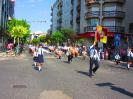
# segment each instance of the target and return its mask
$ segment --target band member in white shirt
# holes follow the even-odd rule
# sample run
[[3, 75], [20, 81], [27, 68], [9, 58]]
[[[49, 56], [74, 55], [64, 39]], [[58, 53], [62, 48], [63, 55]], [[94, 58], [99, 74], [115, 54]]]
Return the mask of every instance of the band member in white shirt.
[[[90, 63], [89, 76], [92, 77], [94, 75], [91, 73], [94, 73], [98, 70], [99, 66], [100, 56], [98, 50], [94, 47], [96, 46], [96, 42], [93, 42], [95, 43], [91, 46], [90, 46], [89, 50], [90, 58]], [[93, 69], [93, 64], [95, 64], [95, 67]]]
[[40, 72], [42, 69], [42, 68], [44, 61], [44, 52], [49, 53], [51, 52], [49, 52], [43, 48], [42, 49], [42, 45], [40, 44], [37, 52], [38, 58], [37, 56], [37, 61], [38, 65], [37, 63], [38, 69]]
[[128, 58], [127, 67], [129, 70], [131, 63], [132, 65], [133, 59], [133, 51], [132, 53], [131, 48], [128, 48], [127, 55]]

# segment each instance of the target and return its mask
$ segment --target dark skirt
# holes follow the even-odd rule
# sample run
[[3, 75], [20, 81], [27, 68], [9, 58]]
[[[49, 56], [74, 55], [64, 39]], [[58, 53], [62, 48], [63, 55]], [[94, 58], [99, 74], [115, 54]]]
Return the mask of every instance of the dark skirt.
[[38, 55], [37, 62], [39, 63], [43, 63], [44, 61], [43, 55]]
[[128, 55], [128, 62], [133, 62], [133, 57], [129, 57]]
[[33, 61], [36, 62], [37, 62], [38, 57], [33, 57]]

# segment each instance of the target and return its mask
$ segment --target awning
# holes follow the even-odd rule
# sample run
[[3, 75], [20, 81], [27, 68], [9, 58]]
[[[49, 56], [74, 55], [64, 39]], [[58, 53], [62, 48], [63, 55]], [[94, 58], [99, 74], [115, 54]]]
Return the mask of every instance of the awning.
[[[90, 38], [94, 37], [95, 33], [93, 32], [85, 32], [87, 33], [82, 33], [77, 35], [77, 38], [80, 38], [78, 39], [83, 38]], [[125, 33], [118, 33], [112, 32], [108, 32], [107, 35], [107, 37], [114, 37], [115, 34], [121, 34], [121, 38], [122, 36], [123, 38], [129, 36], [133, 36], [133, 34], [127, 33], [123, 34]]]

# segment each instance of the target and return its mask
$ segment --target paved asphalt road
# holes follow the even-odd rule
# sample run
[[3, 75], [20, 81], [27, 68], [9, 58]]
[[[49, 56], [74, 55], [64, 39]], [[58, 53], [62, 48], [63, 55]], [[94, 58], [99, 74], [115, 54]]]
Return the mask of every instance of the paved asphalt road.
[[13, 58], [9, 57], [10, 58], [5, 58], [1, 56], [0, 61], [0, 99], [133, 99], [133, 71], [132, 67], [131, 70], [127, 70], [123, 65], [122, 67], [123, 64], [115, 66], [113, 62], [107, 61], [101, 61], [101, 66], [94, 77], [91, 78], [87, 76], [89, 67], [88, 66], [88, 60], [82, 60], [79, 58], [75, 58], [71, 64], [66, 63], [66, 58], [62, 58], [61, 60], [55, 58], [54, 56], [48, 55], [45, 56], [45, 65], [42, 71], [38, 72], [37, 70], [33, 69], [32, 62], [32, 57], [27, 54], [26, 56]]

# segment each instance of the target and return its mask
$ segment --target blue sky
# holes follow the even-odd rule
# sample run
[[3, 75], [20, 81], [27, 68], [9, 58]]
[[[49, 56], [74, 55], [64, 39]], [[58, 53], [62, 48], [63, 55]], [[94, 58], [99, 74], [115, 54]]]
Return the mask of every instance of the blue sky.
[[29, 23], [31, 27], [32, 28], [30, 28], [32, 32], [37, 31], [41, 31], [48, 32], [46, 31], [50, 28], [51, 20], [50, 22], [51, 18], [51, 15], [50, 17], [51, 12], [51, 8], [52, 4], [57, 0], [16, 0], [15, 7], [15, 18], [20, 19], [26, 19], [28, 21], [42, 21], [40, 20], [47, 21], [42, 23], [38, 22], [29, 22]]

